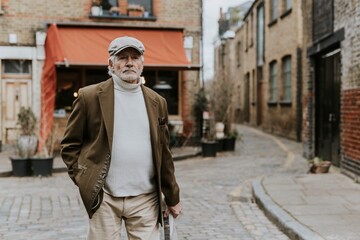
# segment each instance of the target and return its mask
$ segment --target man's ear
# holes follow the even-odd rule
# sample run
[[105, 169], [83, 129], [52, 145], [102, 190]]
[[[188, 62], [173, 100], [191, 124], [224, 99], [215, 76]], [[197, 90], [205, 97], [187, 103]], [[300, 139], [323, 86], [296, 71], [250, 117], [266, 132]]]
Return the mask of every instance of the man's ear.
[[110, 57], [108, 60], [108, 65], [111, 67], [113, 67], [113, 63]]

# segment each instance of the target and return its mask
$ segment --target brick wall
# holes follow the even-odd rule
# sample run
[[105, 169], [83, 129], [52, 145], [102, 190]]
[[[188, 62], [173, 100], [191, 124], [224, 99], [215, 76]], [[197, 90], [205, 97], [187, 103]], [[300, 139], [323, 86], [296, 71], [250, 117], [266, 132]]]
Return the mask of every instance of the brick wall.
[[341, 127], [342, 131], [341, 136], [342, 162], [343, 167], [355, 172], [354, 170], [354, 166], [360, 167], [360, 116], [360, 35], [360, 22], [356, 20], [360, 18], [360, 3], [357, 1], [348, 1], [334, 0], [334, 31], [343, 28], [345, 29], [345, 38], [341, 43], [342, 66], [341, 70], [342, 74], [341, 80], [342, 88], [341, 114], [342, 118]]
[[350, 90], [346, 90], [342, 92], [342, 150], [342, 154], [348, 158], [355, 160], [360, 161], [360, 88]]

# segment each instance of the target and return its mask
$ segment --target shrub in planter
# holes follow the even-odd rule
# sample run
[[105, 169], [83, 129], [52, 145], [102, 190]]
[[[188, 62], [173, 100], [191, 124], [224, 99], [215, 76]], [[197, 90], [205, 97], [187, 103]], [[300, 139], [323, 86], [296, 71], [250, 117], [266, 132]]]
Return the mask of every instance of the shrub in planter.
[[35, 134], [35, 130], [37, 122], [37, 120], [33, 112], [30, 108], [21, 107], [19, 112], [17, 116], [17, 125], [20, 126], [19, 131], [19, 136], [16, 142], [16, 153], [12, 156], [9, 157], [11, 161], [13, 172], [12, 170], [14, 176], [31, 176], [31, 164], [28, 158], [35, 154], [37, 145], [38, 138]]

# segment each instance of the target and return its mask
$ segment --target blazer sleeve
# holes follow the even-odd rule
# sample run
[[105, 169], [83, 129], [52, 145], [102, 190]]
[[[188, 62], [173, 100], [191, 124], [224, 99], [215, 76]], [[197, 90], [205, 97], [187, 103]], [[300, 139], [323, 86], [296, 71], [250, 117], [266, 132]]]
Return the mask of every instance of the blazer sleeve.
[[162, 156], [161, 173], [161, 185], [162, 191], [164, 195], [166, 204], [169, 206], [174, 206], [180, 202], [180, 190], [175, 177], [175, 170], [172, 156], [169, 145], [170, 141], [170, 138], [168, 126], [167, 127], [168, 121], [167, 104], [165, 100], [164, 100], [162, 105], [163, 109], [162, 110], [165, 114], [166, 129], [165, 132], [166, 136], [164, 144], [162, 146], [161, 152]]
[[78, 161], [84, 139], [84, 132], [86, 121], [86, 107], [84, 99], [84, 94], [80, 88], [78, 98], [76, 98], [73, 104], [73, 109], [68, 119], [65, 131], [64, 136], [61, 142], [61, 154], [62, 158], [68, 169], [69, 176], [74, 182], [77, 185], [75, 177], [78, 172]]

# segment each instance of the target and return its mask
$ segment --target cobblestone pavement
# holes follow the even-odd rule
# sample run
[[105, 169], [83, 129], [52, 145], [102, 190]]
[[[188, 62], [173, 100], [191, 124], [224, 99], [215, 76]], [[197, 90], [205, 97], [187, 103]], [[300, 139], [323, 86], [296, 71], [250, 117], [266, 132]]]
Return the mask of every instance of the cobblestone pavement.
[[[252, 180], [265, 175], [276, 174], [295, 174], [304, 169], [303, 159], [299, 156], [300, 146], [296, 143], [282, 139], [277, 143], [270, 137], [250, 128], [242, 126], [238, 127], [243, 137], [243, 142], [238, 142], [236, 153], [221, 153], [215, 158], [195, 158], [176, 162], [176, 173], [180, 186], [184, 212], [176, 221], [177, 232], [179, 240], [185, 239], [202, 240], [219, 239], [223, 240], [232, 239], [289, 239], [269, 222], [262, 212], [252, 200], [250, 186]], [[64, 240], [85, 239], [87, 228], [87, 218], [76, 188], [68, 177], [66, 173], [58, 173], [48, 178], [0, 178], [0, 239], [9, 240], [20, 240], [24, 239], [49, 240], [55, 239]], [[289, 152], [280, 145], [285, 144]]]

